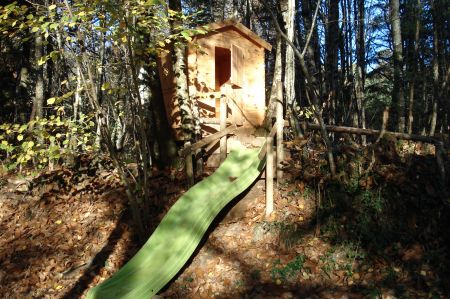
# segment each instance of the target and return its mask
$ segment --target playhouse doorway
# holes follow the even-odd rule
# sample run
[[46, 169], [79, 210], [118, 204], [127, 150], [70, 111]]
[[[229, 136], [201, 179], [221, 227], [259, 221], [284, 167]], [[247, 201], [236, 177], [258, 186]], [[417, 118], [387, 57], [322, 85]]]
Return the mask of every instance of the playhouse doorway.
[[230, 49], [219, 47], [215, 47], [215, 87], [216, 91], [220, 91], [220, 89], [224, 84], [230, 80], [231, 74], [231, 53]]

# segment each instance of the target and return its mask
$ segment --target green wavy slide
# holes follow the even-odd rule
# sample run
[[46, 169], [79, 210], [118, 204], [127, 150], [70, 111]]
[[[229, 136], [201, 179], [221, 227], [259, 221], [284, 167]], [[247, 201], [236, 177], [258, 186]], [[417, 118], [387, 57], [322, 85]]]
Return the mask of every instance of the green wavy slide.
[[160, 290], [176, 275], [189, 259], [199, 244], [203, 236], [214, 219], [225, 206], [232, 200], [247, 189], [257, 178], [263, 169], [265, 161], [258, 158], [259, 149], [243, 149], [232, 151], [219, 168], [211, 175], [192, 187], [182, 196], [177, 201], [169, 211], [145, 244], [129, 262], [110, 278], [99, 285], [89, 290], [87, 298], [91, 299], [134, 298], [132, 299], [150, 298]]

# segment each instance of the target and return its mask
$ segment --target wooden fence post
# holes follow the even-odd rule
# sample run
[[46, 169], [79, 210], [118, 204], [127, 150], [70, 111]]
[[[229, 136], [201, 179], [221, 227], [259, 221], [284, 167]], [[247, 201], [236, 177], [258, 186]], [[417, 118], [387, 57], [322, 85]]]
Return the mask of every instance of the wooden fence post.
[[[226, 129], [227, 111], [227, 100], [223, 95], [220, 99], [220, 131], [224, 130]], [[226, 135], [220, 138], [220, 162], [221, 163], [226, 159], [227, 153], [227, 137]]]
[[274, 175], [273, 171], [274, 167], [274, 163], [273, 142], [273, 137], [269, 135], [269, 136], [266, 137], [266, 211], [265, 213], [266, 217], [270, 215], [273, 211], [273, 181]]

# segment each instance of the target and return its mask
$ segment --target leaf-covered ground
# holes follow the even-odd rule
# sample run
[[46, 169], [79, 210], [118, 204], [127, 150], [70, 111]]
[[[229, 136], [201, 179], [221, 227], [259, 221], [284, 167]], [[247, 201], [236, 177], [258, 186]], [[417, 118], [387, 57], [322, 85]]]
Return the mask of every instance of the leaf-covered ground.
[[[441, 182], [432, 150], [410, 143], [396, 144], [385, 140], [375, 147], [341, 146], [336, 151], [340, 171], [338, 183], [329, 179], [322, 149], [311, 138], [287, 143], [291, 156], [286, 162], [285, 183], [280, 184], [276, 197], [275, 212], [269, 219], [264, 218], [264, 180], [259, 180], [245, 195], [238, 199], [220, 216], [188, 265], [160, 294], [160, 298], [448, 298], [450, 292], [448, 196], [443, 192], [449, 181]], [[116, 174], [100, 161], [85, 157], [72, 169], [64, 168], [27, 177], [3, 175], [0, 181], [0, 298], [81, 298], [88, 288], [106, 279], [139, 250], [126, 204], [126, 196]], [[171, 173], [155, 172], [152, 177], [154, 188], [152, 195], [161, 205], [154, 208], [149, 234], [183, 190], [184, 182]]]

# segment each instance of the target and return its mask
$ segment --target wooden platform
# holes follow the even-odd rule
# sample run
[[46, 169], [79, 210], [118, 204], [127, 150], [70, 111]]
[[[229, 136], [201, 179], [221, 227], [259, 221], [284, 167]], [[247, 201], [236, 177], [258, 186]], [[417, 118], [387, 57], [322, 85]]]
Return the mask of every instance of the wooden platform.
[[[262, 146], [265, 141], [265, 137], [259, 137], [255, 136], [255, 128], [249, 127], [241, 127], [237, 130], [236, 134], [227, 138], [227, 153], [235, 149], [244, 148], [258, 148]], [[210, 149], [206, 153], [208, 157], [206, 161], [206, 167], [210, 167], [215, 168], [220, 165], [220, 153], [219, 144], [218, 142]]]

